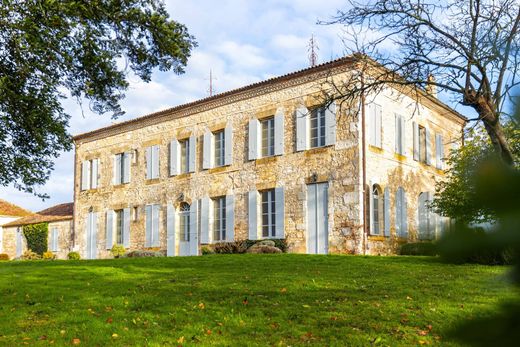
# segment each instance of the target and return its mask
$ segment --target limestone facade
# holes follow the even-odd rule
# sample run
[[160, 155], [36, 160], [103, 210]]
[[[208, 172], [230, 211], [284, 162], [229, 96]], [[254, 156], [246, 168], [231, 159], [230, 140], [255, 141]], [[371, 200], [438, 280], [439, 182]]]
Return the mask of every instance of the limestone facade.
[[[84, 258], [105, 258], [110, 256], [109, 247], [116, 243], [124, 243], [127, 249], [153, 248], [167, 251], [171, 255], [182, 254], [182, 231], [188, 219], [183, 219], [182, 208], [191, 207], [190, 231], [196, 229], [196, 248], [214, 242], [215, 216], [215, 197], [226, 197], [227, 205], [226, 239], [240, 240], [263, 237], [264, 214], [263, 192], [274, 188], [276, 199], [276, 223], [276, 238], [286, 238], [291, 252], [309, 253], [309, 223], [314, 220], [309, 208], [309, 185], [327, 183], [326, 217], [326, 252], [384, 254], [394, 252], [398, 243], [417, 238], [418, 195], [422, 192], [433, 192], [435, 180], [442, 179], [444, 173], [433, 164], [423, 164], [413, 158], [415, 123], [428, 128], [432, 143], [429, 148], [435, 161], [435, 135], [442, 135], [444, 155], [448, 153], [450, 143], [458, 141], [465, 122], [463, 118], [435, 99], [425, 96], [417, 103], [410, 97], [389, 88], [360, 104], [347, 106], [337, 101], [325, 111], [334, 113], [334, 123], [326, 116], [327, 142], [309, 149], [311, 123], [307, 122], [303, 129], [298, 120], [304, 110], [312, 110], [323, 105], [323, 83], [328, 79], [347, 80], [351, 73], [350, 61], [339, 60], [150, 115], [76, 136], [74, 140], [76, 153], [75, 158], [74, 244]], [[251, 159], [253, 125], [273, 117], [284, 126], [275, 129], [277, 154]], [[381, 215], [390, 214], [390, 225], [381, 225], [381, 229], [388, 227], [388, 236], [381, 230], [378, 235], [371, 235], [369, 192], [373, 184], [389, 191], [388, 207], [381, 206]], [[208, 139], [221, 131], [230, 131], [231, 136], [227, 137], [226, 164], [211, 168], [208, 157], [215, 161], [213, 148], [205, 153]], [[186, 138], [195, 141], [195, 158], [193, 172], [178, 173], [180, 151], [172, 157], [173, 146], [181, 146]], [[407, 204], [406, 208], [407, 230], [405, 237], [397, 237], [395, 227], [395, 196], [398, 186], [406, 190]], [[367, 137], [374, 125], [367, 120], [373, 103], [377, 103], [382, 111], [379, 119], [380, 147], [369, 145]], [[395, 154], [396, 112], [404, 117], [405, 147], [404, 156]], [[128, 167], [121, 168], [120, 153], [127, 153]], [[158, 170], [150, 169], [152, 161], [159, 162]], [[307, 138], [302, 150], [302, 128]], [[149, 217], [157, 211], [158, 219], [152, 222]], [[128, 168], [130, 172], [126, 179], [120, 175]], [[155, 237], [149, 235], [156, 228], [158, 232]]]

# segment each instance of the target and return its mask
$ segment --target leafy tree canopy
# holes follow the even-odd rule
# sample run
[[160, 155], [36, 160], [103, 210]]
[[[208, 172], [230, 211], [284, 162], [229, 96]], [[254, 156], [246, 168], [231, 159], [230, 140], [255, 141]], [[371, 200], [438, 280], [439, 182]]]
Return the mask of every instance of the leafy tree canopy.
[[53, 160], [62, 151], [71, 149], [71, 138], [67, 131], [70, 116], [64, 111], [61, 101], [69, 95], [78, 100], [86, 99], [93, 111], [100, 114], [109, 113], [114, 119], [124, 113], [119, 104], [128, 86], [126, 78], [130, 70], [145, 81], [149, 81], [154, 68], [179, 74], [183, 73], [191, 52], [197, 44], [184, 25], [170, 19], [163, 2], [159, 0], [5, 0], [0, 5], [0, 154], [0, 185], [4, 186], [13, 183], [16, 188], [44, 197], [35, 191], [35, 186], [45, 183], [53, 167]]

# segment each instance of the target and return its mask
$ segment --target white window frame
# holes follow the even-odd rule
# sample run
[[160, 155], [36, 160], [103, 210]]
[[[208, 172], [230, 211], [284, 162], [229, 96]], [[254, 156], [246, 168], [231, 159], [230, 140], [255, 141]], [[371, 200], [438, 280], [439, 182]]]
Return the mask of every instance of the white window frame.
[[[326, 131], [327, 133], [326, 124], [326, 107], [322, 106], [311, 108], [309, 116], [309, 149], [325, 147], [326, 145]], [[316, 127], [313, 127], [313, 121], [314, 117], [316, 120]]]
[[275, 155], [275, 117], [274, 116], [266, 118], [260, 120], [260, 130], [261, 138], [260, 142], [261, 146], [260, 147], [261, 157], [270, 157]]

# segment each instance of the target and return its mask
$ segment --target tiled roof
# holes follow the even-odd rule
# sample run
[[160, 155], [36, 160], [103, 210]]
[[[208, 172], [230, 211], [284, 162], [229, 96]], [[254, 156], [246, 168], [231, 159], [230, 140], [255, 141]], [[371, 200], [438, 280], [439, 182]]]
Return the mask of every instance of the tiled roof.
[[32, 214], [32, 212], [24, 209], [23, 208], [13, 204], [4, 200], [0, 199], [0, 215], [2, 216], [6, 216], [23, 217]]
[[50, 222], [66, 220], [71, 220], [73, 217], [73, 203], [66, 203], [62, 204], [59, 204], [38, 212], [34, 214], [26, 216], [22, 218], [6, 224], [5, 223], [4, 227], [20, 226], [24, 225], [35, 224], [45, 222]]

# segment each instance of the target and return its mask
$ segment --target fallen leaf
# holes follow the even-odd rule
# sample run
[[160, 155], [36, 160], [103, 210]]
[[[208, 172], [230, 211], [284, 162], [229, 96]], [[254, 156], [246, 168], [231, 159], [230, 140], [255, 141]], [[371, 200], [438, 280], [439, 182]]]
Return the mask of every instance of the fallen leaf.
[[201, 309], [205, 309], [205, 304], [201, 302], [201, 303], [198, 304], [198, 307]]
[[211, 335], [212, 333], [212, 332], [209, 328], [206, 332], [207, 335]]
[[422, 330], [417, 333], [421, 336], [425, 336], [428, 335], [429, 332], [425, 330]]
[[177, 340], [177, 343], [184, 343], [185, 342], [185, 338], [186, 337], [182, 336]]
[[279, 291], [282, 293], [286, 293], [287, 291], [287, 289], [285, 288], [283, 288]]
[[47, 336], [45, 335], [43, 335], [39, 337], [39, 340], [47, 340]]
[[60, 333], [61, 335], [65, 335], [66, 331], [65, 330], [61, 330]]
[[116, 339], [120, 336], [118, 334], [114, 333], [113, 332], [112, 337], [114, 339]]
[[106, 323], [111, 324], [112, 324], [113, 320], [112, 316], [111, 318], [110, 316], [108, 319], [107, 317]]
[[73, 338], [72, 340], [72, 344], [75, 345], [79, 345], [81, 342], [79, 338]]

